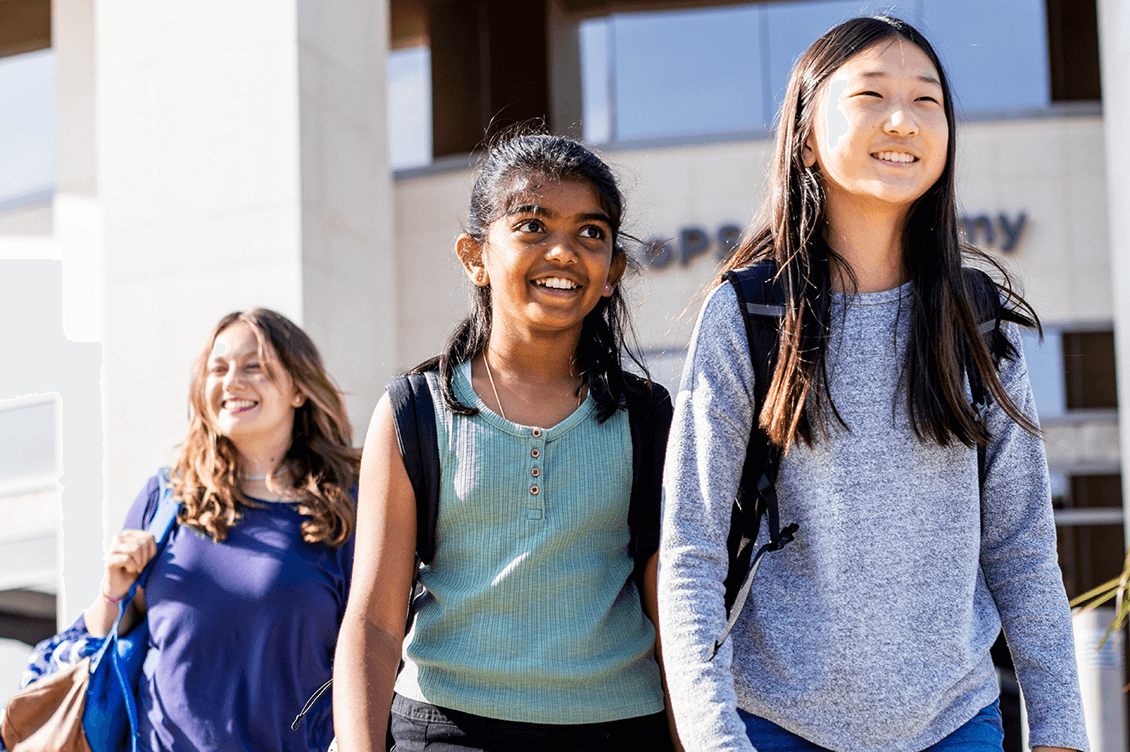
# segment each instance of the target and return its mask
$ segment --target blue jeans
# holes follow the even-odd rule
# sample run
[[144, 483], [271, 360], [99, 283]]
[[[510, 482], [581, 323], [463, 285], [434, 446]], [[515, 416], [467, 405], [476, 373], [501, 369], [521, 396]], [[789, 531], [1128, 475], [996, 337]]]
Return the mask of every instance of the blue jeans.
[[[969, 721], [952, 733], [922, 752], [1001, 752], [1003, 745], [1003, 730], [998, 700], [983, 709]], [[738, 712], [746, 726], [748, 736], [758, 752], [829, 752], [826, 748], [818, 746], [764, 719], [749, 714], [739, 708]]]

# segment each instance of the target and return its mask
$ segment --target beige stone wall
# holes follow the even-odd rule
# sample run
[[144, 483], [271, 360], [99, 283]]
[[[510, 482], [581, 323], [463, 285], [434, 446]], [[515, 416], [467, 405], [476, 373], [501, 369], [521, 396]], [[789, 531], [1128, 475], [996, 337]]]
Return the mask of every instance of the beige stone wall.
[[[1110, 322], [1113, 317], [1102, 118], [1095, 115], [966, 124], [959, 133], [958, 187], [963, 210], [996, 218], [1002, 211], [1014, 221], [1022, 210], [1029, 217], [1013, 254], [1001, 255], [1044, 320], [1054, 324]], [[736, 142], [606, 151], [605, 158], [616, 167], [628, 196], [627, 231], [641, 238], [674, 238], [685, 227], [699, 227], [711, 236], [728, 223], [747, 228], [764, 195], [766, 169], [773, 144], [767, 139]], [[466, 293], [451, 249], [469, 196], [471, 174], [468, 169], [397, 180], [395, 188], [396, 246], [401, 263], [399, 280], [401, 369], [435, 353], [465, 308]], [[644, 349], [679, 348], [687, 344], [702, 293], [717, 271], [717, 244], [685, 266], [676, 261], [662, 270], [646, 270], [626, 283], [637, 305], [635, 322]]]
[[104, 281], [105, 532], [112, 536], [145, 478], [170, 459], [185, 430], [189, 371], [206, 335], [223, 314], [262, 305], [289, 316], [313, 336], [346, 397], [359, 440], [396, 360], [396, 300], [385, 100], [388, 23], [386, 4], [333, 0], [313, 4], [296, 0], [206, 0], [189, 4], [109, 0], [94, 5], [98, 221]]

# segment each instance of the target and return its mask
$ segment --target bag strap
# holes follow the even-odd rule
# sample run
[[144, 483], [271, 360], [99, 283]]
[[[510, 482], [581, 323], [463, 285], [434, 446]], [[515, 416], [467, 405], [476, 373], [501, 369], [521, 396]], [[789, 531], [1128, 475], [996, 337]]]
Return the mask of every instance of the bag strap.
[[[994, 367], [998, 367], [1007, 347], [1007, 341], [999, 328], [1003, 306], [997, 284], [983, 271], [967, 267], [962, 269], [964, 280], [970, 294], [979, 325], [979, 331], [985, 338], [993, 360]], [[991, 397], [981, 373], [973, 360], [971, 351], [967, 346], [964, 350], [964, 365], [970, 387], [971, 405], [979, 421], [983, 423]], [[978, 462], [979, 478], [983, 483], [985, 475], [986, 447], [978, 445]]]
[[416, 553], [421, 563], [428, 564], [434, 556], [436, 546], [435, 531], [438, 516], [440, 468], [433, 399], [424, 374], [413, 373], [394, 379], [388, 387], [397, 439], [404, 465], [412, 485], [416, 501], [417, 531]]
[[[725, 599], [728, 621], [720, 637], [714, 644], [710, 655], [712, 659], [733, 629], [748, 597], [755, 574], [765, 553], [778, 550], [791, 541], [799, 526], [796, 522], [781, 528], [775, 486], [781, 451], [756, 424], [766, 398], [776, 363], [780, 321], [785, 314], [784, 294], [776, 283], [777, 267], [772, 260], [762, 260], [742, 269], [728, 271], [723, 277], [734, 289], [745, 326], [754, 374], [754, 424], [750, 435], [738, 493], [731, 512], [731, 523], [727, 543], [729, 562], [725, 585]], [[754, 547], [763, 517], [766, 518], [770, 540], [754, 553]]]
[[[434, 556], [436, 545], [435, 529], [438, 517], [440, 474], [437, 433], [433, 399], [424, 374], [410, 373], [392, 380], [387, 387], [400, 454], [415, 495], [417, 525], [416, 532], [416, 561], [413, 570], [413, 580], [405, 631], [412, 623], [420, 564], [430, 563]], [[307, 701], [292, 723], [291, 730], [297, 730], [301, 721], [333, 683], [332, 675]]]
[[130, 726], [130, 752], [137, 752], [138, 721], [135, 690], [120, 663], [118, 647], [120, 624], [138, 589], [146, 586], [151, 571], [164, 550], [177, 523], [176, 517], [181, 504], [174, 497], [169, 468], [163, 468], [158, 472], [159, 488], [159, 500], [157, 508], [146, 529], [156, 540], [156, 552], [146, 565], [137, 579], [131, 586], [127, 596], [120, 601], [118, 614], [102, 647], [91, 659], [90, 671], [93, 672], [97, 664], [108, 653], [110, 657], [111, 665], [123, 696]]
[[640, 585], [648, 561], [659, 545], [660, 511], [662, 492], [662, 479], [667, 440], [672, 422], [673, 406], [666, 388], [625, 371], [625, 403], [628, 414], [633, 451], [631, 491], [628, 514], [628, 523], [630, 532], [629, 553], [634, 562], [633, 576]]

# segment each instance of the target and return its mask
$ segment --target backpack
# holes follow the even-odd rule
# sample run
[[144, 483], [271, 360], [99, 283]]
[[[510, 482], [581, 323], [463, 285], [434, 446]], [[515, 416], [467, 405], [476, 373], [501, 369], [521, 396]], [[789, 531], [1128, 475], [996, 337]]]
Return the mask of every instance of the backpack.
[[[633, 450], [633, 471], [628, 516], [630, 534], [629, 552], [635, 563], [633, 575], [639, 583], [648, 560], [658, 549], [662, 470], [673, 410], [669, 394], [662, 386], [625, 371], [625, 404], [628, 414]], [[419, 564], [430, 564], [435, 552], [440, 490], [440, 470], [434, 405], [425, 375], [411, 372], [390, 382], [388, 390], [400, 452], [416, 498], [417, 528], [416, 552]]]
[[[747, 598], [762, 556], [791, 542], [799, 527], [796, 523], [780, 526], [775, 484], [781, 449], [772, 444], [765, 432], [755, 426], [750, 436], [738, 492], [732, 508], [730, 530], [727, 541], [729, 563], [725, 585], [725, 603], [728, 620], [722, 635], [714, 644], [709, 657], [713, 658], [735, 625]], [[779, 325], [785, 314], [784, 291], [774, 282], [778, 267], [773, 260], [760, 260], [744, 268], [726, 272], [722, 278], [734, 288], [745, 326], [755, 378], [753, 416], [760, 415], [776, 365]], [[1009, 345], [999, 327], [1002, 311], [999, 289], [989, 276], [980, 270], [963, 268], [963, 277], [972, 294], [981, 334], [986, 335], [995, 366], [1008, 351]], [[966, 351], [965, 358], [974, 410], [981, 420], [988, 408], [989, 394], [979, 372], [972, 364], [971, 356]], [[763, 516], [767, 518], [769, 541], [753, 553]], [[978, 447], [979, 472], [983, 477], [984, 447]]]

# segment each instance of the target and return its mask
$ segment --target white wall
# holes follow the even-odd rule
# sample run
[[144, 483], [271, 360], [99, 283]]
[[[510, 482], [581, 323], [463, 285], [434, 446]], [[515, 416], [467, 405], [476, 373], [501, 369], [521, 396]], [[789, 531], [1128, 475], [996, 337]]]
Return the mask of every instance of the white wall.
[[226, 312], [257, 306], [273, 307], [306, 328], [320, 346], [331, 371], [347, 394], [354, 424], [362, 431], [395, 359], [395, 302], [385, 120], [384, 62], [388, 33], [386, 4], [338, 0], [208, 0], [192, 3], [153, 3], [142, 0], [107, 0], [95, 4], [98, 194], [101, 210], [105, 290], [106, 536], [113, 535], [143, 481], [170, 458], [185, 429], [189, 370], [210, 328]]

